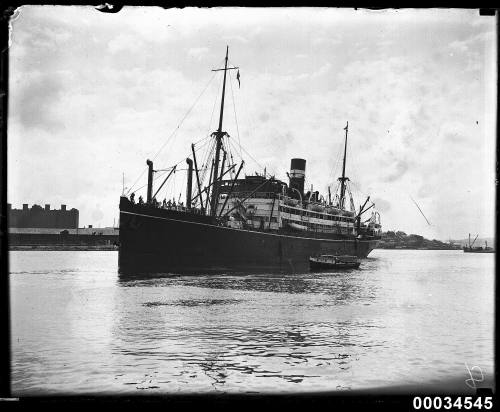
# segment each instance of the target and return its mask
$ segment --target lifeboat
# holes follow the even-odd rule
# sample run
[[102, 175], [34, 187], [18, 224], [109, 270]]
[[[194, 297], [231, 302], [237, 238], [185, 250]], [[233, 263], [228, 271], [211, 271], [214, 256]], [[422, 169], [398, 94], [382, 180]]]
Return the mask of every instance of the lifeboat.
[[319, 204], [310, 204], [308, 209], [319, 212], [323, 212], [325, 211], [325, 207], [323, 205]]
[[299, 204], [299, 200], [290, 198], [285, 198], [284, 201], [285, 204], [291, 206], [297, 206]]
[[289, 224], [288, 222], [288, 226], [293, 229], [298, 230], [303, 230], [301, 231], [307, 230], [307, 226], [302, 225], [295, 223], [290, 222]]

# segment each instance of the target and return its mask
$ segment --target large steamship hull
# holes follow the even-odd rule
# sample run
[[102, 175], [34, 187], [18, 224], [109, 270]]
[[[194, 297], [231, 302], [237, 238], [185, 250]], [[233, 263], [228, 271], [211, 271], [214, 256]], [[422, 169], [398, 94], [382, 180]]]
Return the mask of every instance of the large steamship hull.
[[299, 272], [309, 270], [309, 257], [318, 254], [348, 254], [364, 258], [373, 250], [378, 240], [374, 238], [360, 239], [339, 236], [326, 238], [316, 233], [313, 238], [308, 234], [281, 234], [262, 231], [254, 231], [223, 227], [212, 224], [207, 216], [196, 215], [132, 204], [122, 198], [120, 205], [120, 225], [119, 270], [120, 274], [165, 273], [194, 274], [229, 272]]

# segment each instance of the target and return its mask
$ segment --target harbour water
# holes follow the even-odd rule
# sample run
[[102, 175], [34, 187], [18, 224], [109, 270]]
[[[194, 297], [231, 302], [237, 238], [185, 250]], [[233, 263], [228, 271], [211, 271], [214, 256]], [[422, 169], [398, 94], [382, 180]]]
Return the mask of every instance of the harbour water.
[[375, 250], [362, 263], [360, 269], [336, 273], [195, 276], [121, 277], [117, 272], [117, 251], [15, 251], [10, 253], [12, 391], [14, 396], [30, 395], [212, 393], [256, 393], [379, 390], [385, 388], [429, 385], [446, 390], [469, 391], [475, 385], [494, 386], [494, 254], [465, 254], [460, 251], [396, 250]]

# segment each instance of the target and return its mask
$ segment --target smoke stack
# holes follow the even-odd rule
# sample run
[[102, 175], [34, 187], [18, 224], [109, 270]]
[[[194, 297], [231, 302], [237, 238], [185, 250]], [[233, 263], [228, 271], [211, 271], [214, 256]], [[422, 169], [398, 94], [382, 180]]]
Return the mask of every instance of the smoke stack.
[[290, 174], [290, 188], [293, 188], [299, 191], [302, 197], [304, 192], [305, 174], [306, 160], [298, 158], [291, 159]]

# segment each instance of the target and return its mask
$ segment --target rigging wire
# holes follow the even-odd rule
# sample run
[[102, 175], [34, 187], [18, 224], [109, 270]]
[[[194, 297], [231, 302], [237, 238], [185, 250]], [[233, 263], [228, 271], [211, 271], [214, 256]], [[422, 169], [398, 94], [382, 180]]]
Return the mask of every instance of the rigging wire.
[[[229, 137], [226, 138], [227, 142], [226, 147], [227, 147], [228, 159], [228, 164], [232, 165], [235, 164], [231, 148]], [[230, 173], [231, 180], [232, 178], [233, 180], [233, 175], [236, 173], [234, 169], [231, 169], [229, 173]]]
[[203, 171], [200, 177], [200, 184], [203, 184], [205, 180], [206, 175], [208, 172], [209, 167], [211, 167], [211, 162], [213, 157], [213, 153], [215, 149], [215, 145], [216, 145], [215, 139], [212, 139], [209, 148], [210, 149], [206, 151], [204, 159], [202, 163], [201, 164], [201, 170], [204, 170]]
[[341, 147], [341, 145], [337, 145], [338, 148], [336, 152], [337, 154], [336, 159], [334, 164], [334, 168], [332, 169], [331, 170], [330, 177], [331, 175], [331, 180], [335, 180], [335, 176], [336, 176], [340, 161], [343, 151]]
[[[225, 165], [227, 166], [225, 168], [226, 170], [233, 165], [232, 157], [232, 154], [230, 144], [230, 140], [228, 135], [225, 135], [223, 139], [223, 147], [226, 154], [226, 161]], [[229, 176], [231, 179], [232, 175], [232, 169], [229, 169]]]
[[237, 132], [238, 142], [240, 149], [240, 155], [242, 158], [241, 149], [241, 143], [240, 138], [239, 127], [236, 112], [236, 106], [233, 89], [232, 84], [232, 79], [230, 74], [230, 85], [232, 97], [233, 107], [233, 109], [235, 120]]
[[[165, 173], [171, 170], [175, 167], [184, 162], [184, 158], [178, 162], [174, 165], [165, 169], [159, 169], [155, 171], [158, 172], [162, 172], [153, 177], [153, 182], [165, 175]], [[147, 183], [146, 183], [134, 190], [136, 191], [133, 192], [137, 192], [147, 186]], [[203, 138], [194, 143], [196, 145], [211, 136], [207, 136]], [[199, 149], [203, 148], [209, 142], [205, 142]], [[184, 170], [188, 170], [186, 169], [176, 169], [176, 171]], [[189, 157], [190, 153], [190, 152], [184, 157]]]
[[[201, 97], [207, 89], [214, 78], [215, 77], [215, 73], [214, 73], [207, 84], [199, 95], [194, 103], [187, 112], [182, 119], [176, 128], [173, 134], [172, 135], [178, 130], [184, 121], [194, 108]], [[168, 142], [168, 139], [161, 147], [158, 151], [153, 158], [154, 161], [158, 155]]]
[[351, 184], [362, 196], [367, 197], [368, 197], [368, 193], [367, 195], [355, 182], [351, 181], [350, 182]]
[[[235, 105], [236, 107], [232, 83], [232, 79], [231, 75], [229, 76], [230, 80], [230, 84], [233, 102], [233, 107], [237, 132], [238, 142], [238, 146], [237, 148], [234, 144], [233, 147], [234, 148], [236, 153], [238, 153], [238, 147], [239, 149], [240, 159], [243, 160], [243, 153], [241, 152], [245, 152], [255, 163], [260, 169], [264, 169], [264, 167], [246, 150], [245, 149], [241, 143], [239, 131], [239, 125], [237, 119]], [[236, 67], [236, 66], [231, 60], [231, 64]]]
[[[174, 165], [165, 169], [158, 169], [154, 171], [159, 173], [153, 177], [153, 182], [164, 176], [165, 176], [166, 172], [170, 171], [175, 167], [184, 162], [184, 158], [178, 162]], [[204, 173], [200, 179], [200, 183], [202, 184], [206, 175], [208, 167], [208, 162], [212, 160], [210, 157], [207, 161], [207, 165], [203, 165], [198, 171], [202, 170]], [[207, 151], [207, 153], [213, 152], [214, 142], [211, 140], [206, 142], [201, 146], [197, 149], [200, 150], [204, 147], [209, 143], [213, 144], [212, 145], [212, 150]], [[135, 192], [139, 191], [147, 186], [147, 183], [146, 183], [136, 189]], [[184, 169], [176, 168], [176, 172], [174, 174], [179, 171], [186, 171], [189, 169]], [[206, 139], [211, 136], [207, 136], [204, 138], [199, 140], [196, 144]], [[188, 155], [185, 157], [189, 157], [189, 153]]]
[[[203, 147], [210, 147], [203, 158], [202, 167], [198, 170], [201, 171], [200, 184], [203, 184], [207, 175], [212, 160], [216, 142], [215, 139], [208, 139], [213, 136], [209, 133], [212, 125], [213, 117], [218, 100], [216, 95], [211, 115], [208, 131], [206, 136], [194, 143], [195, 146], [204, 141], [202, 145], [197, 147], [196, 151], [200, 151]], [[223, 144], [228, 154], [227, 161], [229, 163], [234, 164], [233, 152], [231, 146], [237, 154], [239, 149], [239, 154], [242, 161], [244, 151], [255, 163], [261, 170], [263, 167], [241, 144], [238, 122], [236, 112], [236, 105], [232, 83], [232, 78], [230, 74], [230, 83], [235, 121], [237, 130], [238, 144], [237, 148], [228, 136], [224, 136]], [[216, 73], [215, 71], [211, 78], [193, 104], [183, 117], [177, 126], [170, 135], [165, 142], [156, 153], [153, 158], [154, 161], [164, 148], [172, 139], [177, 133], [180, 127], [192, 111], [215, 77]], [[129, 189], [126, 194], [127, 195], [133, 190], [139, 180], [148, 169], [145, 168], [135, 182]], [[160, 172], [153, 178], [154, 182], [172, 168]], [[174, 194], [175, 199], [175, 187], [176, 181], [174, 172], [173, 185], [166, 186], [173, 186]], [[183, 158], [172, 167], [179, 165], [185, 160]], [[139, 191], [148, 185], [146, 184], [134, 190]], [[231, 170], [230, 175], [236, 175], [236, 170]], [[218, 88], [219, 93], [221, 86], [221, 82]], [[157, 170], [156, 173], [161, 171]]]
[[174, 201], [175, 201], [176, 195], [176, 175], [174, 174], [172, 182], [171, 191], [170, 193]]
[[[207, 89], [215, 77], [216, 72], [214, 72], [209, 81], [204, 88], [200, 94], [196, 99], [194, 103], [189, 109], [183, 117], [177, 126], [153, 157], [152, 160], [154, 161], [166, 145], [177, 133], [177, 132], [184, 121], [191, 112]], [[134, 187], [144, 174], [148, 168], [145, 168], [133, 184], [129, 189], [126, 194], [127, 196], [131, 192]]]
[[[218, 100], [218, 96], [222, 86], [222, 79], [221, 79], [217, 88], [217, 92], [215, 96], [214, 102], [207, 131], [207, 135], [211, 138], [210, 141], [211, 143], [208, 151], [206, 151], [202, 157], [201, 168], [200, 170], [203, 170], [203, 174], [200, 177], [200, 184], [203, 184], [211, 157], [211, 155], [215, 147], [215, 139], [213, 139], [213, 133], [210, 133], [212, 126], [213, 117]], [[214, 72], [215, 75], [218, 72]]]
[[[190, 150], [181, 160], [174, 165], [175, 166], [176, 166], [184, 162], [185, 160], [185, 158], [190, 157], [192, 153]], [[203, 138], [194, 143], [195, 147], [196, 147], [197, 144], [211, 137], [210, 135], [208, 136], [206, 136]], [[198, 150], [200, 150], [206, 145], [210, 142], [208, 141], [205, 142], [205, 143], [198, 148]]]
[[259, 169], [264, 169], [264, 168], [250, 153], [245, 150], [243, 146], [241, 146], [241, 148], [256, 164], [261, 168]]
[[[233, 145], [236, 154], [239, 148], [239, 155], [241, 160], [243, 160], [243, 151], [250, 157], [261, 170], [264, 169], [267, 171], [267, 168], [263, 166], [246, 150], [241, 143], [240, 135], [239, 130], [239, 125], [236, 112], [236, 104], [233, 86], [232, 85], [232, 77], [230, 74], [230, 85], [232, 97], [233, 107], [233, 111], [234, 113], [237, 132], [238, 142], [238, 146]], [[235, 67], [237, 66], [231, 61], [230, 63]], [[274, 169], [272, 173], [276, 174]], [[265, 173], [270, 176], [270, 173]]]
[[[248, 157], [254, 161], [257, 166], [259, 166], [260, 169], [264, 169], [264, 168], [241, 144], [240, 148]], [[231, 140], [229, 140], [230, 145], [231, 145], [236, 153], [238, 152], [238, 147], [237, 147], [233, 144]], [[244, 160], [243, 157], [244, 156], [241, 156], [241, 160]]]
[[[163, 176], [165, 176], [166, 173], [172, 169], [167, 169], [165, 170], [161, 170], [161, 172], [157, 174], [157, 175], [153, 177], [153, 182], [154, 182]], [[139, 191], [148, 185], [146, 183], [135, 190], [134, 192], [138, 192]], [[175, 175], [175, 172], [174, 173]]]
[[180, 187], [179, 201], [180, 201], [181, 198], [183, 198], [185, 201], [184, 197], [182, 197], [182, 193], [184, 187], [185, 189], [187, 182], [187, 175], [184, 173], [183, 173], [181, 178]]
[[216, 95], [215, 96], [214, 103], [210, 119], [209, 125], [207, 130], [207, 134], [211, 135], [210, 131], [212, 127], [212, 123], [213, 117], [218, 100], [219, 93], [222, 86], [222, 78], [217, 89]]

